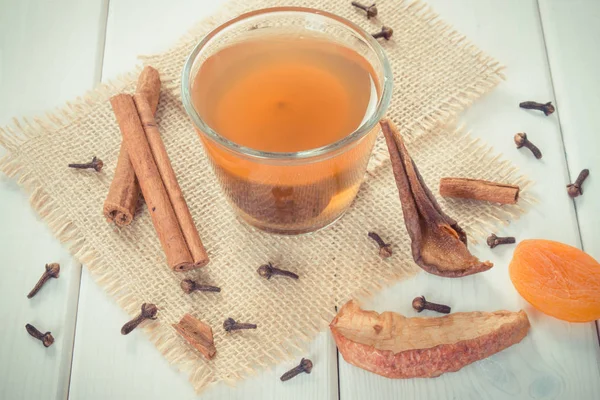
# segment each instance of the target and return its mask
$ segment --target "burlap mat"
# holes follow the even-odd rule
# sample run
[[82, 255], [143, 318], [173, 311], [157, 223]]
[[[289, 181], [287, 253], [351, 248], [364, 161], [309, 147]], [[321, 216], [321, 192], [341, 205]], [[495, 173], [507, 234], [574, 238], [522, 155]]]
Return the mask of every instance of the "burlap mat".
[[[0, 169], [31, 192], [31, 204], [59, 238], [89, 270], [99, 284], [131, 315], [137, 314], [142, 302], [154, 302], [160, 309], [158, 320], [144, 326], [151, 340], [170, 362], [189, 372], [192, 384], [198, 392], [211, 383], [222, 381], [231, 383], [287, 357], [300, 354], [306, 343], [329, 324], [337, 306], [351, 297], [366, 295], [419, 271], [413, 262], [398, 195], [383, 147], [377, 147], [366, 180], [351, 210], [336, 224], [315, 234], [293, 237], [267, 235], [237, 221], [219, 189], [201, 145], [181, 105], [177, 91], [181, 66], [197, 37], [242, 11], [276, 5], [277, 0], [231, 3], [219, 15], [202, 22], [177, 47], [162, 55], [145, 58], [159, 70], [168, 89], [163, 91], [157, 117], [173, 166], [212, 261], [205, 269], [184, 274], [170, 272], [146, 210], [142, 205], [132, 225], [119, 231], [102, 217], [102, 206], [114, 173], [121, 137], [107, 98], [121, 91], [134, 92], [137, 71], [110, 84], [103, 85], [63, 109], [33, 121], [21, 120], [0, 131], [0, 142], [10, 153], [1, 160]], [[341, 15], [374, 32], [384, 23], [395, 28], [394, 40], [384, 44], [395, 73], [395, 94], [388, 114], [400, 126], [412, 156], [435, 194], [441, 176], [466, 176], [526, 185], [526, 181], [506, 162], [500, 161], [489, 148], [461, 132], [441, 127], [479, 95], [492, 88], [501, 78], [498, 64], [487, 57], [442, 22], [422, 3], [405, 4], [396, 0], [379, 1], [380, 21], [369, 21], [345, 1], [290, 1], [289, 4], [320, 8]], [[474, 237], [488, 233], [496, 224], [515, 217], [523, 211], [518, 207], [439, 199], [443, 208]], [[213, 326], [217, 355], [212, 361], [207, 361], [178, 336], [170, 324], [178, 322], [184, 313], [190, 313]], [[301, 280], [274, 279], [268, 282], [257, 275], [256, 267], [269, 261], [300, 274]], [[223, 288], [220, 294], [183, 294], [178, 282], [188, 276]], [[367, 237], [367, 230], [376, 230], [393, 243], [394, 256], [385, 261], [379, 258], [375, 244]], [[87, 160], [94, 154], [106, 162], [102, 173], [67, 169], [68, 162]], [[226, 317], [259, 324], [257, 330], [226, 335], [221, 325]]]

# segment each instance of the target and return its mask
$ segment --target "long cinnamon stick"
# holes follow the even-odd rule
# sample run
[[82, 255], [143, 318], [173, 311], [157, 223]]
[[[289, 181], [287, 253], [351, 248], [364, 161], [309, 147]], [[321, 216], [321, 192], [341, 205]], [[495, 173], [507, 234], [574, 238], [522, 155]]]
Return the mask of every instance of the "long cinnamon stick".
[[500, 183], [474, 179], [448, 177], [450, 178], [442, 178], [440, 182], [440, 194], [445, 197], [449, 197], [470, 199], [488, 201], [503, 204], [514, 204], [517, 202], [520, 190], [519, 186], [504, 184]]
[[155, 229], [166, 256], [169, 267], [178, 271], [183, 271], [195, 268], [194, 264], [166, 190], [155, 162], [143, 128], [132, 96], [125, 94], [119, 94], [110, 99], [112, 107], [121, 131], [133, 167], [137, 177]]
[[189, 314], [185, 314], [178, 324], [174, 324], [172, 325], [180, 335], [209, 360], [215, 356], [216, 350], [213, 337], [212, 328], [208, 325], [193, 317]]
[[187, 205], [171, 164], [151, 109], [150, 105], [142, 93], [138, 93], [133, 96], [141, 122], [146, 134], [147, 140], [151, 150], [157, 167], [169, 197], [176, 216], [196, 267], [200, 267], [204, 266], [208, 263], [209, 259]]
[[[103, 207], [103, 213], [108, 220], [121, 227], [128, 225], [132, 222], [138, 201], [139, 193], [139, 186], [125, 146], [122, 142], [113, 180]], [[159, 101], [161, 84], [159, 74], [157, 70], [147, 65], [143, 70], [138, 80], [136, 91], [146, 97], [152, 109], [152, 113], [155, 114]]]

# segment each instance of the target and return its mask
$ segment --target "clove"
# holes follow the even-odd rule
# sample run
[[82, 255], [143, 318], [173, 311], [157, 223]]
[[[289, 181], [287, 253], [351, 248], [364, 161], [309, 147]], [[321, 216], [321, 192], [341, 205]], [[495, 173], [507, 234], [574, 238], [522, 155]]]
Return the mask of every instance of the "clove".
[[449, 314], [451, 311], [451, 307], [444, 305], [430, 302], [426, 301], [425, 296], [415, 297], [412, 302], [412, 306], [416, 311], [420, 313], [424, 310], [430, 310], [435, 311], [440, 313]]
[[389, 243], [385, 243], [382, 239], [377, 233], [373, 232], [369, 232], [368, 235], [371, 238], [376, 242], [379, 247], [379, 255], [384, 259], [388, 258], [392, 255], [392, 251], [391, 244]]
[[186, 279], [181, 281], [180, 285], [182, 289], [185, 293], [189, 294], [195, 291], [212, 292], [220, 292], [221, 288], [214, 286], [200, 284], [190, 279]]
[[578, 197], [578, 196], [583, 194], [582, 187], [582, 185], [585, 180], [589, 175], [589, 169], [583, 169], [580, 173], [575, 182], [571, 184], [567, 185], [567, 191], [570, 197], [573, 198]]
[[541, 159], [542, 158], [542, 154], [538, 147], [536, 146], [528, 140], [527, 135], [526, 133], [517, 133], [514, 137], [515, 144], [517, 145], [517, 149], [524, 147], [528, 148], [537, 159]]
[[353, 6], [363, 10], [366, 11], [367, 17], [369, 19], [372, 17], [376, 17], [378, 14], [378, 10], [375, 3], [374, 2], [371, 6], [367, 6], [360, 3], [356, 1], [351, 2], [352, 6]]
[[530, 109], [542, 111], [547, 116], [553, 113], [554, 113], [555, 109], [551, 102], [545, 103], [545, 104], [532, 101], [527, 101], [519, 104], [520, 107], [526, 109]]
[[270, 263], [260, 266], [257, 270], [258, 274], [262, 277], [269, 279], [274, 275], [278, 275], [288, 277], [294, 279], [300, 279], [298, 275], [290, 271], [280, 269], [275, 267]]
[[299, 365], [283, 374], [280, 378], [281, 381], [286, 381], [291, 379], [301, 373], [305, 373], [310, 374], [312, 370], [313, 366], [312, 361], [308, 359], [302, 358]]
[[136, 317], [122, 326], [121, 331], [122, 335], [127, 335], [132, 331], [142, 322], [147, 319], [155, 320], [158, 309], [155, 304], [147, 303], [143, 303], [141, 307], [141, 313]]
[[223, 327], [226, 332], [230, 332], [236, 330], [252, 329], [256, 329], [257, 325], [256, 324], [246, 323], [240, 323], [236, 322], [233, 318], [228, 318], [223, 322]]
[[492, 233], [487, 239], [487, 243], [490, 248], [494, 248], [499, 245], [508, 244], [513, 244], [516, 242], [515, 237], [499, 237]]
[[383, 26], [382, 25], [381, 31], [373, 34], [372, 35], [375, 39], [382, 38], [386, 39], [384, 40], [388, 40], [392, 37], [393, 33], [393, 29], [389, 27]]
[[44, 284], [51, 278], [58, 278], [60, 270], [60, 265], [57, 263], [45, 264], [45, 271], [37, 283], [27, 296], [29, 298], [34, 297]]
[[41, 333], [43, 332], [41, 332], [31, 324], [26, 324], [26, 329], [29, 334], [33, 337], [40, 340], [46, 348], [50, 346], [54, 343], [54, 339], [50, 332]]
[[81, 169], [93, 169], [97, 172], [101, 172], [103, 165], [103, 161], [94, 156], [91, 162], [89, 163], [74, 163], [68, 164], [68, 167], [72, 168]]

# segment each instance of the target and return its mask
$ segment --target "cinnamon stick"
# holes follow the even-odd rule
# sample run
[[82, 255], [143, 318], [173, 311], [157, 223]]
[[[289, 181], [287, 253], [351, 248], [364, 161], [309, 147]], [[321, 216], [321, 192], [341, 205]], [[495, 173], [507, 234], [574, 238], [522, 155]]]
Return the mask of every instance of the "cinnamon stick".
[[110, 99], [111, 104], [121, 131], [134, 170], [138, 180], [155, 229], [166, 256], [168, 267], [178, 271], [183, 271], [195, 268], [192, 257], [189, 250], [157, 167], [143, 128], [132, 96], [125, 94], [119, 94]]
[[161, 83], [159, 73], [156, 69], [150, 66], [146, 66], [141, 73], [138, 79], [136, 90], [137, 93], [145, 97], [151, 108], [153, 116], [156, 112], [159, 102]]
[[215, 356], [216, 350], [213, 337], [212, 328], [208, 325], [193, 317], [189, 314], [185, 314], [178, 324], [174, 324], [172, 325], [180, 335], [209, 360]]
[[[122, 142], [113, 180], [103, 207], [103, 213], [108, 221], [112, 221], [118, 226], [122, 227], [128, 225], [132, 222], [135, 212], [139, 195], [139, 186], [131, 163], [126, 148]], [[158, 71], [150, 66], [146, 66], [143, 70], [138, 80], [136, 91], [146, 97], [151, 107], [153, 115], [156, 111], [159, 100], [161, 83]]]
[[127, 152], [122, 142], [119, 154], [114, 176], [110, 186], [108, 194], [103, 207], [103, 213], [107, 220], [112, 222], [121, 227], [129, 225], [132, 221], [135, 213], [139, 195], [139, 186]]
[[136, 107], [157, 167], [165, 187], [193, 260], [196, 267], [200, 267], [204, 266], [208, 263], [209, 259], [187, 205], [171, 164], [151, 109], [150, 105], [142, 93], [138, 93], [133, 96]]
[[440, 182], [440, 194], [445, 197], [449, 197], [488, 201], [503, 204], [516, 204], [518, 199], [520, 190], [519, 186], [504, 184], [482, 180], [463, 178], [453, 178], [442, 178]]

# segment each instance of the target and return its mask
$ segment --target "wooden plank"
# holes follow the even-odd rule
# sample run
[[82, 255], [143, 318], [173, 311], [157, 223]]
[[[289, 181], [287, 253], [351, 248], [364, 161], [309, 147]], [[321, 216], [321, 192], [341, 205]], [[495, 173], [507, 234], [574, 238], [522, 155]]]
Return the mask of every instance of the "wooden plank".
[[595, 258], [600, 261], [600, 213], [598, 207], [600, 196], [600, 181], [598, 177], [600, 170], [600, 158], [598, 157], [600, 124], [597, 111], [600, 110], [600, 82], [596, 73], [600, 70], [600, 54], [598, 50], [600, 34], [600, 2], [577, 0], [566, 2], [558, 0], [539, 0], [540, 11], [549, 61], [568, 162], [570, 175], [568, 180], [559, 182], [565, 185], [575, 180], [582, 169], [587, 168], [592, 172], [583, 186], [585, 195], [575, 199], [582, 241], [583, 249]]
[[[70, 399], [119, 399], [123, 398], [166, 399], [198, 399], [186, 375], [173, 368], [141, 331], [134, 331], [127, 336], [121, 336], [120, 328], [129, 318], [104, 292], [84, 269], [82, 279], [79, 310], [70, 393]], [[337, 398], [337, 382], [335, 346], [327, 333], [322, 333], [313, 343], [306, 356], [316, 363], [310, 376], [305, 375], [284, 383], [279, 381], [279, 377], [294, 365], [296, 361], [284, 363], [255, 376], [240, 382], [234, 387], [221, 384], [207, 390], [201, 395], [201, 399], [330, 399]]]
[[[63, 399], [67, 398], [81, 268], [38, 218], [29, 205], [28, 196], [11, 180], [2, 175], [0, 181], [0, 260], [5, 272], [0, 282], [0, 319], [4, 322], [0, 334], [0, 399]], [[24, 2], [13, 1], [2, 5], [0, 15], [0, 95], [0, 126], [8, 125], [13, 116], [34, 116], [58, 106], [92, 88], [98, 80], [106, 2], [83, 2], [72, 0], [51, 3], [37, 0]], [[61, 266], [60, 278], [51, 281], [31, 300], [25, 296], [38, 280], [47, 262], [58, 262]], [[24, 327], [27, 322], [44, 331], [51, 331], [55, 339], [54, 345], [46, 349], [27, 334]], [[0, 148], [0, 157], [6, 153]]]
[[215, 13], [226, 0], [204, 1], [182, 0], [172, 0], [166, 5], [162, 0], [150, 0], [146, 1], [138, 0], [111, 0], [107, 25], [105, 55], [102, 72], [104, 77], [115, 77], [132, 69], [138, 63], [138, 56], [159, 53], [167, 50], [176, 43], [178, 39], [202, 19]]
[[[84, 270], [82, 280], [70, 396], [74, 399], [141, 398], [150, 399], [177, 398], [197, 398], [185, 375], [173, 369], [141, 332], [134, 332], [125, 338], [120, 335], [120, 327], [129, 318], [93, 281], [89, 274]], [[107, 80], [128, 71], [137, 64], [137, 55], [155, 53], [165, 50], [198, 21], [214, 12], [225, 1], [201, 2], [190, 0], [172, 0], [167, 5], [159, 0], [111, 0], [108, 20], [102, 80]], [[282, 399], [338, 399], [337, 370], [337, 357], [332, 337], [327, 333], [322, 333], [312, 344], [306, 356], [314, 361], [315, 365], [311, 375], [300, 377], [285, 383], [279, 382], [279, 376], [298, 361], [284, 363], [254, 377], [240, 382], [234, 388], [221, 384], [202, 393], [202, 398], [246, 399], [251, 398]]]
[[[515, 291], [506, 272], [514, 246], [505, 246], [490, 250], [481, 245], [471, 246], [480, 258], [493, 260], [495, 267], [484, 273], [460, 279], [445, 279], [425, 273], [391, 288], [370, 301], [363, 303], [365, 307], [379, 311], [390, 310], [413, 316], [417, 314], [411, 307], [411, 299], [422, 294], [431, 300], [450, 304], [454, 311], [526, 309], [532, 324], [531, 331], [522, 343], [489, 358], [435, 379], [390, 380], [367, 372], [348, 364], [340, 357], [340, 396], [342, 400], [371, 398], [386, 399], [513, 399], [588, 399], [597, 398], [600, 391], [599, 350], [594, 324], [568, 324], [543, 315], [530, 307]], [[519, 166], [535, 183], [531, 191], [540, 201], [525, 216], [496, 234], [517, 236], [517, 240], [529, 238], [547, 238], [575, 245], [580, 244], [573, 205], [565, 192], [564, 184], [568, 178], [558, 119], [519, 109], [517, 103], [527, 100], [549, 101], [553, 99], [552, 83], [545, 54], [543, 36], [536, 2], [519, 0], [495, 1], [455, 1], [431, 0], [430, 4], [441, 17], [483, 49], [507, 65], [507, 80], [463, 114], [463, 119], [474, 134], [493, 145], [496, 151]], [[513, 134], [522, 131], [527, 132], [533, 142], [537, 143], [545, 155], [539, 162], [529, 154], [514, 149]], [[579, 28], [578, 35], [590, 35]], [[585, 92], [584, 98], [589, 99], [592, 94]], [[579, 36], [570, 39], [577, 43]], [[599, 146], [590, 146], [590, 152]]]
[[[1, 181], [0, 186], [0, 219], [2, 226], [0, 233], [0, 259], [5, 272], [0, 283], [0, 318], [3, 322], [3, 327], [0, 331], [0, 358], [5, 361], [0, 364], [0, 398], [34, 398], [65, 399], [68, 387], [81, 268], [53, 236], [31, 208], [26, 196], [13, 181]], [[58, 262], [61, 266], [60, 277], [47, 282], [34, 298], [28, 299], [27, 294], [43, 273], [44, 265], [49, 262]], [[56, 341], [48, 349], [26, 333], [25, 326], [28, 322], [42, 331], [51, 331]]]

